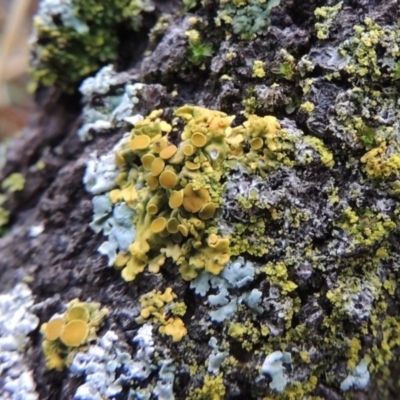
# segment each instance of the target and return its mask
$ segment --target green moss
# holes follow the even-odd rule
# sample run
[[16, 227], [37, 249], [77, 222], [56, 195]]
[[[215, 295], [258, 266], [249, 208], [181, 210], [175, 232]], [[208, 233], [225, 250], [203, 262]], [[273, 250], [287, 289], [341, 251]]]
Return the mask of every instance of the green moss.
[[204, 42], [201, 37], [200, 32], [194, 29], [186, 32], [186, 36], [188, 37], [189, 45], [188, 44], [189, 54], [189, 62], [196, 66], [200, 66], [204, 68], [206, 62], [212, 57], [213, 53], [213, 49], [211, 44]]
[[35, 41], [32, 48], [31, 69], [34, 82], [31, 89], [35, 90], [38, 85], [50, 86], [55, 85], [66, 91], [71, 91], [82, 78], [99, 69], [101, 65], [116, 59], [119, 40], [117, 33], [119, 26], [124, 25], [138, 31], [142, 25], [142, 13], [153, 10], [152, 3], [148, 0], [109, 0], [101, 2], [94, 0], [73, 0], [59, 4], [52, 4], [45, 1], [39, 6], [39, 10], [34, 19], [34, 29]]

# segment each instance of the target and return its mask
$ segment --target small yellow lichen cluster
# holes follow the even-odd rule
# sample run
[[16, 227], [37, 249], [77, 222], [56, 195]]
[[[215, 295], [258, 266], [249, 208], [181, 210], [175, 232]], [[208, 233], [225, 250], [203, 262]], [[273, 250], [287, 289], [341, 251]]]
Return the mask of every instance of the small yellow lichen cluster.
[[[364, 22], [365, 26], [355, 25], [354, 28], [356, 35], [353, 39], [345, 42], [341, 47], [340, 52], [343, 57], [350, 53], [354, 56], [354, 61], [345, 66], [346, 72], [353, 75], [357, 75], [360, 77], [368, 76], [368, 80], [375, 81], [379, 80], [382, 75], [382, 72], [378, 60], [377, 46], [382, 44], [383, 40], [387, 37], [395, 43], [397, 34], [393, 31], [384, 28], [373, 22], [371, 18], [365, 18]], [[390, 50], [391, 56], [399, 56], [399, 51], [398, 46], [392, 45], [393, 46]]]
[[286, 265], [282, 262], [275, 263], [269, 262], [265, 268], [265, 272], [269, 278], [268, 280], [272, 283], [280, 287], [284, 295], [289, 293], [296, 289], [297, 285], [292, 281], [288, 280], [288, 273]]
[[204, 379], [203, 387], [192, 390], [191, 391], [188, 398], [190, 400], [221, 400], [224, 398], [226, 390], [223, 380], [223, 374], [219, 374], [216, 376], [206, 375]]
[[[159, 333], [170, 336], [174, 342], [179, 342], [187, 333], [186, 328], [181, 318], [175, 316], [173, 317], [167, 318], [164, 309], [167, 304], [172, 303], [177, 296], [173, 293], [171, 288], [167, 288], [164, 293], [154, 290], [141, 296], [140, 301], [142, 308], [140, 315], [135, 321], [139, 323], [145, 323], [151, 316], [154, 322], [160, 323]], [[179, 303], [180, 309], [177, 315], [181, 315], [185, 313], [186, 309], [186, 306]]]
[[397, 223], [384, 214], [375, 212], [369, 209], [358, 210], [354, 210], [350, 207], [349, 207], [343, 211], [341, 220], [336, 224], [353, 236], [356, 244], [360, 244], [369, 247], [377, 243], [381, 242], [384, 238], [388, 237], [390, 233], [396, 229]]
[[[293, 166], [293, 162], [288, 155], [293, 149], [293, 144], [290, 137], [285, 130], [281, 130], [280, 124], [276, 118], [272, 116], [259, 117], [255, 115], [249, 115], [247, 121], [244, 122], [243, 125], [233, 129], [233, 137], [238, 138], [243, 137], [250, 143], [250, 150], [243, 155], [243, 163], [248, 166], [252, 172], [258, 172], [262, 176], [274, 169], [279, 165]], [[243, 147], [239, 146], [240, 151], [243, 152]], [[238, 148], [234, 151], [238, 154]]]
[[260, 60], [255, 60], [253, 66], [253, 72], [252, 76], [255, 77], [260, 78], [264, 78], [266, 75], [264, 67], [264, 62]]
[[319, 22], [314, 25], [317, 31], [317, 35], [318, 39], [323, 40], [329, 38], [329, 31], [337, 15], [342, 8], [343, 2], [339, 2], [334, 6], [329, 7], [329, 6], [322, 7], [316, 8], [314, 14], [316, 18], [324, 20], [324, 22]]
[[392, 146], [389, 148], [385, 143], [381, 143], [380, 147], [376, 147], [369, 151], [361, 158], [361, 162], [365, 165], [365, 170], [369, 178], [384, 180], [391, 178], [390, 186], [392, 194], [400, 194], [400, 152]]
[[41, 331], [44, 335], [42, 344], [42, 348], [46, 359], [46, 365], [48, 369], [52, 369], [61, 370], [72, 362], [73, 356], [79, 351], [88, 343], [96, 338], [96, 332], [105, 317], [108, 313], [108, 309], [100, 309], [100, 303], [89, 303], [81, 302], [77, 299], [73, 299], [68, 305], [66, 312], [62, 315], [57, 315], [51, 319], [48, 323], [44, 323], [41, 327]]

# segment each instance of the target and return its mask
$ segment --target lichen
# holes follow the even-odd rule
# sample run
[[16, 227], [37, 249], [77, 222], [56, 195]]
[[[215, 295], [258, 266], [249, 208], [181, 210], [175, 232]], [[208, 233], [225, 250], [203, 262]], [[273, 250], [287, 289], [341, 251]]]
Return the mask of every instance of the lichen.
[[[109, 184], [96, 194], [103, 196], [94, 200], [95, 217], [91, 226], [111, 237], [124, 230], [112, 223], [116, 230], [111, 234], [105, 228], [119, 206], [132, 211], [125, 220], [135, 236], [129, 245], [117, 241], [108, 254], [109, 262], [122, 270], [122, 275], [128, 282], [144, 275], [147, 293], [143, 294], [141, 284], [136, 286], [142, 297], [140, 322], [152, 323], [159, 328], [157, 340], [163, 345], [172, 341], [175, 368], [170, 374], [179, 374], [180, 369], [190, 369], [189, 398], [222, 398], [239, 370], [251, 398], [280, 399], [321, 398], [324, 388], [340, 396], [340, 391], [367, 390], [370, 378], [385, 396], [390, 369], [398, 360], [400, 320], [395, 310], [399, 259], [396, 248], [399, 222], [398, 196], [400, 192], [397, 102], [398, 93], [399, 33], [393, 26], [381, 26], [368, 17], [354, 27], [353, 35], [343, 40], [343, 33], [334, 29], [341, 5], [316, 10], [316, 19], [324, 19], [324, 26], [317, 25], [317, 43], [309, 53], [280, 50], [271, 45], [273, 56], [253, 42], [238, 45], [236, 34], [244, 40], [248, 32], [235, 32], [231, 21], [250, 1], [219, 2], [217, 21], [224, 29], [225, 39], [211, 63], [212, 72], [232, 99], [237, 87], [244, 88], [242, 98], [226, 106], [219, 97], [211, 104], [222, 104], [231, 114], [204, 107], [188, 105], [173, 109], [168, 99], [164, 110], [155, 110], [142, 119], [132, 114], [133, 128], [107, 160], [112, 165]], [[148, 279], [149, 273], [163, 273], [174, 291], [161, 291], [156, 276]], [[197, 351], [200, 340], [198, 335], [215, 338], [204, 353]], [[204, 31], [197, 26], [186, 33], [189, 41], [203, 38]], [[187, 2], [195, 14], [200, 14], [209, 2]], [[92, 189], [105, 173], [91, 169]], [[234, 86], [246, 74], [247, 85]], [[180, 106], [177, 88], [172, 103]], [[171, 394], [169, 380], [165, 385], [166, 393]], [[265, 34], [264, 28], [249, 36]], [[166, 320], [181, 321], [168, 325]]]
[[227, 29], [229, 35], [231, 30], [242, 39], [249, 40], [254, 38], [259, 34], [265, 31], [269, 24], [269, 16], [271, 9], [279, 5], [280, 0], [268, 0], [264, 1], [254, 0], [234, 0], [236, 1], [220, 0], [220, 8], [217, 13], [216, 22], [217, 25], [227, 25], [232, 28]]
[[142, 13], [151, 11], [155, 8], [150, 0], [125, 0], [109, 1], [100, 3], [92, 0], [79, 1], [75, 0], [44, 0], [39, 3], [39, 8], [34, 19], [34, 31], [31, 64], [34, 83], [32, 87], [33, 91], [39, 85], [49, 86], [56, 85], [65, 91], [71, 91], [82, 78], [95, 71], [103, 64], [114, 60], [117, 54], [118, 38], [115, 32], [118, 26], [125, 24], [137, 31], [142, 27]]
[[76, 353], [84, 349], [87, 344], [96, 339], [96, 333], [104, 318], [108, 313], [107, 309], [100, 309], [100, 303], [89, 303], [81, 302], [77, 299], [73, 299], [67, 306], [66, 311], [62, 314], [56, 314], [46, 323], [41, 326], [41, 331], [43, 335], [42, 347], [46, 360], [46, 365], [48, 369], [62, 370], [66, 366], [70, 365]]
[[29, 335], [35, 330], [39, 323], [39, 319], [32, 312], [32, 307], [34, 303], [31, 291], [24, 283], [18, 283], [11, 292], [0, 295], [0, 358], [1, 362], [0, 373], [0, 397], [3, 399], [14, 399], [35, 400], [39, 399], [33, 377], [33, 371], [29, 370], [27, 361], [24, 353], [29, 344], [30, 340]]

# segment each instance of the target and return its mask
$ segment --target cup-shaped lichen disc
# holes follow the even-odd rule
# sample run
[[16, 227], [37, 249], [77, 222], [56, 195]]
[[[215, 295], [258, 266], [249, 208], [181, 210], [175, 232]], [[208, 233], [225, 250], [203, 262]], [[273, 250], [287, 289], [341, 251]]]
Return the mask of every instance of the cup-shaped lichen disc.
[[189, 170], [198, 170], [200, 168], [201, 164], [199, 163], [195, 163], [191, 161], [186, 161], [185, 163], [185, 167]]
[[178, 228], [179, 232], [183, 235], [181, 236], [187, 237], [189, 233], [189, 231], [187, 227], [185, 225], [181, 224], [179, 226], [178, 224]]
[[176, 154], [177, 150], [177, 147], [174, 145], [169, 145], [169, 146], [162, 150], [159, 154], [160, 157], [165, 160], [169, 159]]
[[191, 139], [193, 144], [197, 147], [199, 148], [204, 147], [207, 143], [207, 137], [203, 134], [199, 132], [195, 132], [197, 133], [194, 133]]
[[163, 170], [164, 170], [165, 164], [164, 160], [161, 158], [155, 158], [152, 163], [151, 166], [151, 175], [156, 177], [156, 176], [160, 175]]
[[211, 219], [214, 215], [216, 210], [216, 206], [215, 203], [209, 202], [211, 203], [208, 203], [202, 207], [199, 213], [200, 218], [201, 218], [204, 220]]
[[167, 228], [168, 232], [172, 233], [173, 234], [177, 233], [179, 231], [178, 229], [179, 221], [175, 218], [170, 218], [167, 223]]
[[153, 161], [154, 161], [156, 157], [152, 154], [149, 153], [142, 156], [141, 161], [144, 168], [149, 171], [151, 170], [151, 166]]
[[74, 306], [66, 312], [65, 316], [67, 321], [78, 320], [88, 321], [90, 317], [90, 314], [87, 308], [79, 305], [75, 305], [77, 306]]
[[147, 212], [151, 215], [156, 215], [158, 212], [158, 206], [154, 203], [149, 203], [146, 208]]
[[73, 320], [66, 325], [60, 336], [60, 340], [68, 347], [77, 347], [84, 343], [88, 337], [89, 329], [88, 325], [85, 321], [81, 320]]
[[150, 175], [147, 178], [147, 183], [149, 187], [151, 190], [155, 190], [159, 186], [159, 182], [157, 177]]
[[161, 186], [165, 189], [170, 189], [177, 185], [178, 179], [177, 175], [172, 171], [170, 170], [164, 170], [159, 177], [159, 182]]
[[188, 184], [184, 189], [184, 193], [183, 206], [187, 212], [195, 213], [198, 212], [202, 207], [210, 201], [210, 196], [208, 190], [204, 188], [200, 188], [199, 190], [194, 190], [192, 184]]
[[150, 144], [151, 140], [149, 136], [145, 135], [141, 135], [133, 138], [130, 142], [130, 146], [131, 150], [143, 150], [147, 148]]
[[188, 144], [184, 146], [183, 151], [184, 155], [186, 156], [190, 156], [194, 154], [195, 150], [194, 146], [190, 145], [192, 144]]
[[263, 140], [261, 138], [257, 137], [258, 138], [253, 138], [250, 143], [253, 150], [258, 150], [262, 148], [264, 144]]
[[153, 233], [160, 233], [166, 228], [167, 222], [166, 218], [162, 217], [159, 217], [152, 222], [150, 228]]
[[50, 341], [53, 341], [59, 338], [64, 328], [65, 324], [63, 319], [61, 318], [55, 318], [47, 323], [45, 331], [45, 338]]
[[176, 191], [172, 191], [169, 198], [169, 207], [172, 209], [176, 209], [180, 207], [183, 203], [184, 193], [183, 188], [182, 190]]

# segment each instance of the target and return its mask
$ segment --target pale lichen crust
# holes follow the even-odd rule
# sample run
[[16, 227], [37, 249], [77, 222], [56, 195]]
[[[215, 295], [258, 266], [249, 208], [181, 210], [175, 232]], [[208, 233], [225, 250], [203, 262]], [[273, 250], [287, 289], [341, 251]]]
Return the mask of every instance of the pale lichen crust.
[[36, 385], [33, 379], [33, 371], [29, 370], [26, 358], [25, 351], [29, 346], [30, 342], [29, 335], [38, 327], [39, 319], [32, 312], [32, 307], [34, 303], [31, 291], [25, 283], [19, 283], [14, 287], [12, 291], [0, 295], [0, 400], [7, 400], [11, 399], [38, 400], [39, 396], [36, 392]]

